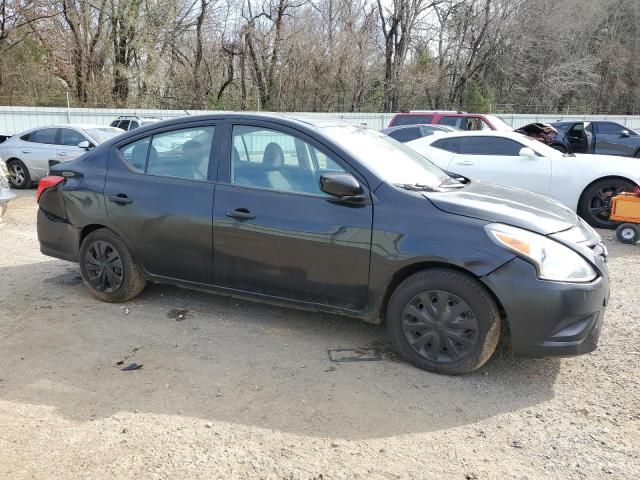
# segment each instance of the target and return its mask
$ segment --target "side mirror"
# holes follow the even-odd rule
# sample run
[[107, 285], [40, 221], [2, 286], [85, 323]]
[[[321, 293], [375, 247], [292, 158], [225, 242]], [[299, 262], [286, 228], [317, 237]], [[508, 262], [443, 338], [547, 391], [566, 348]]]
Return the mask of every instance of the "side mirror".
[[535, 152], [532, 148], [527, 147], [523, 147], [519, 152], [519, 156], [524, 157], [528, 159], [535, 160], [537, 159], [537, 156]]
[[630, 132], [628, 130], [624, 129], [620, 132], [620, 136], [625, 138], [630, 136]]
[[80, 148], [87, 150], [88, 150], [93, 147], [92, 146], [90, 142], [86, 140], [82, 141], [77, 145]]
[[343, 199], [350, 197], [355, 197], [362, 193], [362, 188], [357, 180], [350, 173], [325, 173], [320, 178], [320, 190], [334, 197], [337, 197]]

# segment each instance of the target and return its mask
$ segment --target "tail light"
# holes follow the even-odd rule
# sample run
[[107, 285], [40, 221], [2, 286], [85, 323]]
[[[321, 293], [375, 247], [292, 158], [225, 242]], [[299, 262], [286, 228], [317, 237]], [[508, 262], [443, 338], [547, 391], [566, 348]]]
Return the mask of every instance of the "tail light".
[[63, 182], [64, 182], [65, 178], [61, 176], [46, 176], [39, 181], [36, 193], [36, 202], [38, 202], [42, 194], [47, 190], [51, 188], [55, 187]]

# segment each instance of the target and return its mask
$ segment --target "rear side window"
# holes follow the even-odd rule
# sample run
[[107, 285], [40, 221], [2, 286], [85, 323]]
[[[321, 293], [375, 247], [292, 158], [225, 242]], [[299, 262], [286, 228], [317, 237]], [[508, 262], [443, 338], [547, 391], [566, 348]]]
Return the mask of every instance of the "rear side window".
[[214, 133], [214, 126], [199, 127], [176, 130], [153, 135], [148, 158], [146, 173], [156, 175], [201, 180], [206, 180], [208, 176], [208, 168]]
[[118, 127], [126, 131], [130, 130], [129, 129], [130, 121], [128, 120], [123, 120], [125, 121], [121, 121]]
[[130, 130], [141, 127], [140, 126], [139, 123], [136, 121], [131, 121], [130, 124], [129, 130]]
[[447, 138], [445, 139], [441, 139], [436, 141], [431, 144], [432, 147], [447, 151], [453, 153], [458, 153], [459, 148], [458, 145], [458, 138]]
[[53, 128], [46, 128], [48, 129], [37, 130], [31, 133], [29, 141], [31, 142], [47, 144], [56, 144], [56, 136], [59, 129]]
[[411, 141], [421, 137], [420, 131], [418, 127], [413, 128], [404, 128], [390, 132], [389, 136], [403, 143]]
[[457, 139], [460, 141], [459, 146], [459, 154], [476, 155], [516, 156], [518, 156], [523, 145], [508, 138], [496, 137], [464, 137]]
[[407, 115], [397, 115], [393, 120], [391, 126], [409, 125], [424, 124], [430, 124], [433, 119], [433, 115], [418, 115], [411, 114]]

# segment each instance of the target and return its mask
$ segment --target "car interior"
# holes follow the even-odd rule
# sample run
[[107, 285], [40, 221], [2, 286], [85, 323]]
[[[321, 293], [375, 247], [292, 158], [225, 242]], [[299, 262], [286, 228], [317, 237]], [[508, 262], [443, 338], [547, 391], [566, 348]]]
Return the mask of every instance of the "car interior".
[[234, 127], [234, 138], [232, 156], [232, 182], [239, 185], [285, 191], [320, 194], [319, 181], [321, 175], [328, 172], [344, 172], [342, 168], [311, 145], [295, 137], [278, 132], [250, 127]]

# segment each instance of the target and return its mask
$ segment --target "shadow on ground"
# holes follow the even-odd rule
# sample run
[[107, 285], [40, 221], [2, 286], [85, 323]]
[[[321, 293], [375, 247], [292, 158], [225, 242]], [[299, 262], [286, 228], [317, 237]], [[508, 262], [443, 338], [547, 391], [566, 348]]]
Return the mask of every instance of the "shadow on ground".
[[[306, 435], [351, 438], [366, 438], [438, 430], [471, 423], [487, 417], [534, 406], [551, 398], [560, 363], [556, 360], [518, 360], [501, 353], [475, 374], [458, 378], [425, 373], [397, 359], [387, 345], [384, 327], [335, 316], [284, 309], [166, 286], [152, 285], [137, 299], [124, 305], [104, 304], [92, 298], [81, 283], [77, 267], [61, 261], [48, 261], [0, 269], [0, 311], [6, 312], [0, 319], [0, 398], [8, 401], [53, 406], [60, 414], [80, 422], [126, 412], [135, 412], [187, 416], [209, 421], [225, 421]], [[327, 350], [344, 348], [377, 348], [383, 356], [379, 361], [340, 363], [330, 361]], [[144, 364], [141, 369], [124, 373], [121, 368], [131, 363]]]

